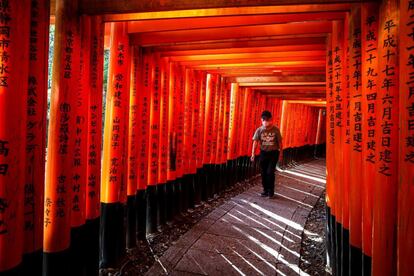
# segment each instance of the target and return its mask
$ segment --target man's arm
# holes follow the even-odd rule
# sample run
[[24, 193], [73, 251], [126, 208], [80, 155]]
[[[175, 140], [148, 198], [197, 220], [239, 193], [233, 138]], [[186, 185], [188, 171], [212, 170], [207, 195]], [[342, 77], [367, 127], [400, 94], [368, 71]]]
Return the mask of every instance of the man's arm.
[[283, 143], [281, 139], [280, 141], [280, 145], [279, 160], [281, 161], [283, 158]]
[[258, 144], [258, 140], [253, 140], [253, 144], [252, 149], [251, 158], [250, 158], [252, 162], [254, 161], [255, 157], [255, 152]]

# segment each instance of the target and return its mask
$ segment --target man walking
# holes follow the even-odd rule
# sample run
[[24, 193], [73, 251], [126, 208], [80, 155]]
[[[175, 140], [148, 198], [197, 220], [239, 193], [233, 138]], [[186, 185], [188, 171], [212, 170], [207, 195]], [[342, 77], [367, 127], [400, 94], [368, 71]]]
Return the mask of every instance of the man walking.
[[262, 126], [257, 129], [254, 134], [253, 139], [253, 145], [252, 150], [251, 161], [254, 161], [255, 155], [255, 151], [258, 143], [260, 143], [260, 161], [261, 171], [263, 190], [262, 197], [267, 197], [272, 198], [274, 194], [275, 171], [278, 160], [282, 158], [282, 150], [283, 150], [281, 134], [279, 128], [272, 124], [272, 114], [268, 111], [263, 111], [261, 115]]

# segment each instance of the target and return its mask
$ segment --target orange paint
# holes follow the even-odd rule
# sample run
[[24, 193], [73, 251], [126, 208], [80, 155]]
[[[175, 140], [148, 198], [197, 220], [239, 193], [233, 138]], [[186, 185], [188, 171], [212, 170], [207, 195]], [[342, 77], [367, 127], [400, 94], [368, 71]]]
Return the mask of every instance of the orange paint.
[[332, 215], [335, 216], [336, 214], [334, 193], [335, 189], [334, 166], [335, 142], [335, 114], [334, 110], [335, 108], [334, 101], [335, 97], [334, 88], [333, 54], [332, 41], [332, 35], [329, 35], [327, 40], [326, 77], [326, 96], [327, 100], [326, 127], [327, 131], [326, 156], [326, 164], [327, 168], [326, 183], [326, 203], [330, 210]]
[[193, 143], [192, 132], [192, 126], [193, 104], [194, 99], [193, 90], [194, 85], [193, 80], [193, 76], [194, 72], [190, 69], [185, 69], [185, 81], [184, 116], [184, 135], [183, 139], [184, 147], [184, 153], [183, 157], [184, 163], [184, 174], [189, 174], [191, 170], [192, 156], [192, 152], [191, 148]]
[[414, 269], [410, 264], [410, 257], [414, 251], [414, 219], [412, 215], [412, 205], [414, 198], [414, 190], [413, 186], [414, 180], [414, 151], [413, 147], [414, 131], [414, 96], [413, 92], [414, 86], [412, 81], [413, 61], [412, 57], [414, 53], [412, 35], [412, 24], [414, 15], [414, 11], [411, 1], [403, 0], [400, 3], [400, 33], [399, 35], [401, 47], [399, 64], [401, 69], [400, 74], [400, 95], [399, 107], [400, 113], [399, 117], [400, 127], [399, 140], [400, 144], [399, 149], [399, 176], [398, 183], [399, 191], [398, 198], [399, 206], [398, 204], [397, 249], [397, 275], [414, 275]]
[[150, 103], [149, 136], [149, 150], [148, 163], [149, 161], [148, 170], [148, 185], [156, 185], [158, 181], [159, 155], [159, 148], [160, 126], [160, 97], [161, 91], [160, 87], [161, 71], [161, 64], [160, 60], [158, 56], [154, 54], [152, 60], [153, 62], [150, 67], [151, 76], [150, 80]]
[[87, 162], [88, 112], [88, 106], [90, 89], [89, 85], [90, 81], [90, 52], [91, 22], [90, 17], [82, 16], [81, 19], [81, 34], [79, 84], [74, 97], [75, 103], [75, 135], [73, 151], [71, 152], [72, 164], [72, 174], [70, 182], [70, 189], [72, 190], [71, 201], [71, 227], [78, 227], [84, 224], [86, 219], [86, 196], [87, 174]]
[[398, 176], [398, 140], [399, 116], [398, 112], [399, 96], [399, 85], [398, 76], [399, 72], [398, 63], [398, 26], [399, 22], [398, 5], [397, 0], [385, 0], [380, 8], [380, 19], [378, 41], [378, 62], [379, 66], [378, 75], [378, 85], [379, 83], [377, 111], [376, 116], [377, 120], [375, 141], [378, 154], [376, 160], [373, 205], [373, 233], [372, 256], [372, 275], [396, 275], [396, 242], [397, 206]]
[[198, 132], [197, 153], [197, 167], [200, 168], [204, 165], [203, 161], [204, 149], [205, 151], [204, 144], [205, 127], [206, 107], [206, 94], [207, 78], [207, 74], [204, 72], [199, 72], [200, 92], [199, 90], [200, 95], [199, 106], [199, 128]]
[[70, 242], [71, 211], [73, 167], [73, 156], [76, 133], [76, 101], [74, 95], [78, 89], [80, 62], [80, 23], [76, 13], [77, 3], [57, 2], [62, 6], [57, 6], [56, 10], [62, 15], [56, 18], [52, 86], [49, 124], [48, 133], [48, 144], [46, 170], [44, 218], [44, 252], [50, 253], [62, 251], [69, 248]]
[[176, 106], [178, 93], [176, 89], [177, 77], [176, 71], [176, 67], [173, 63], [169, 63], [168, 67], [169, 73], [169, 95], [168, 118], [168, 159], [167, 180], [171, 181], [176, 179], [177, 157], [177, 123], [178, 115]]
[[379, 7], [378, 4], [369, 4], [367, 3], [362, 5], [361, 13], [362, 19], [362, 60], [366, 61], [362, 63], [362, 91], [363, 135], [364, 143], [362, 149], [362, 182], [364, 183], [362, 193], [363, 200], [362, 205], [362, 249], [364, 254], [368, 256], [372, 256], [372, 236], [373, 202], [373, 195], [375, 172], [375, 163], [377, 159], [377, 153], [375, 144], [376, 130], [375, 125], [379, 123], [376, 119], [378, 98], [378, 90], [380, 86], [378, 79], [379, 70], [378, 65], [378, 55], [378, 32], [379, 16], [378, 11]]
[[169, 93], [170, 89], [169, 84], [169, 63], [167, 59], [163, 58], [161, 61], [161, 81], [160, 104], [160, 129], [159, 156], [160, 162], [158, 174], [158, 183], [162, 184], [167, 182], [167, 174], [168, 152], [168, 121], [169, 109], [168, 111], [169, 103]]
[[38, 1], [37, 7], [31, 7], [31, 21], [38, 23], [30, 26], [32, 41], [29, 42], [30, 47], [29, 54], [29, 72], [27, 112], [26, 158], [26, 170], [24, 207], [24, 229], [25, 233], [24, 244], [24, 252], [27, 253], [41, 249], [43, 245], [43, 216], [44, 194], [45, 168], [46, 128], [47, 100], [47, 74], [49, 26], [49, 17], [50, 7], [48, 1]]
[[93, 16], [91, 19], [91, 33], [90, 56], [90, 90], [89, 94], [88, 133], [88, 154], [87, 177], [86, 198], [86, 219], [94, 219], [100, 216], [100, 200], [101, 166], [101, 148], [102, 144], [101, 140], [102, 126], [102, 102], [103, 74], [98, 73], [103, 71], [104, 33], [104, 25], [100, 16]]
[[27, 129], [26, 121], [27, 121], [28, 92], [29, 43], [30, 1], [19, 2], [11, 1], [8, 8], [3, 6], [0, 9], [2, 15], [10, 17], [9, 21], [3, 20], [0, 27], [10, 32], [4, 32], [0, 35], [1, 41], [11, 41], [0, 49], [2, 55], [8, 54], [8, 59], [1, 62], [0, 83], [0, 108], [2, 115], [0, 122], [0, 236], [0, 271], [8, 270], [18, 265], [22, 260], [24, 232], [23, 224], [24, 220], [24, 190], [26, 161], [25, 140]]
[[138, 127], [140, 126], [139, 121], [140, 120], [139, 113], [139, 95], [138, 78], [142, 69], [140, 67], [140, 62], [142, 57], [140, 51], [139, 47], [135, 46], [131, 48], [131, 72], [130, 76], [131, 80], [130, 86], [129, 101], [129, 120], [128, 125], [129, 131], [128, 140], [127, 173], [128, 171], [127, 180], [127, 196], [132, 196], [136, 194], [137, 187], [138, 183], [138, 165], [139, 131], [140, 131]]
[[127, 112], [129, 108], [129, 90], [128, 86], [130, 59], [129, 58], [129, 49], [126, 24], [122, 23], [111, 23], [111, 31], [110, 54], [108, 78], [108, 90], [106, 100], [106, 107], [104, 136], [102, 174], [101, 193], [101, 203], [108, 203], [123, 202], [126, 197], [126, 183], [125, 181], [126, 165], [124, 161], [125, 155], [126, 143], [125, 129], [128, 124], [127, 119]]
[[349, 44], [349, 58], [349, 77], [350, 81], [349, 85], [350, 105], [349, 103], [350, 139], [350, 150], [349, 159], [350, 157], [349, 191], [350, 225], [349, 223], [350, 237], [350, 241], [351, 245], [362, 250], [362, 209], [361, 186], [362, 172], [360, 168], [362, 167], [362, 149], [363, 143], [362, 120], [362, 64], [361, 55], [362, 57], [361, 47], [362, 43], [361, 28], [361, 10], [359, 6], [355, 6], [350, 17], [349, 36], [350, 37]]
[[184, 134], [184, 114], [185, 92], [185, 72], [182, 67], [177, 65], [177, 71], [176, 92], [178, 93], [177, 97], [177, 101], [176, 105], [178, 117], [177, 118], [177, 178], [183, 177], [184, 173], [184, 146], [183, 142]]
[[137, 71], [139, 81], [138, 86], [139, 91], [137, 92], [138, 100], [138, 113], [140, 119], [138, 123], [138, 168], [137, 172], [138, 176], [137, 190], [145, 190], [147, 186], [148, 178], [148, 165], [149, 143], [149, 133], [150, 99], [151, 67], [151, 57], [148, 55], [144, 55], [141, 51], [142, 60], [140, 63], [143, 69]]

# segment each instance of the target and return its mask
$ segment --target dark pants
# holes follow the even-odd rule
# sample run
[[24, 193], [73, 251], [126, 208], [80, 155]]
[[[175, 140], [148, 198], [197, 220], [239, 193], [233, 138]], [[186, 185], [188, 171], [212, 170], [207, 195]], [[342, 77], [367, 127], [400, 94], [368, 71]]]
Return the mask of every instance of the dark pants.
[[277, 150], [273, 151], [261, 151], [260, 154], [260, 161], [261, 171], [263, 190], [264, 192], [270, 194], [268, 195], [272, 195], [274, 194], [275, 172], [276, 167], [279, 156], [279, 152], [280, 151]]

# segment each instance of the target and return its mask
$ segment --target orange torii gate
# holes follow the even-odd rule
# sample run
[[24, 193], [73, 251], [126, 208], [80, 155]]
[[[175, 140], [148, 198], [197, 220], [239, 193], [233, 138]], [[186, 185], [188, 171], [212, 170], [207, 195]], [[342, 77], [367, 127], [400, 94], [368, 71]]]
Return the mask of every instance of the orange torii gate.
[[[327, 142], [327, 170], [328, 252], [335, 274], [409, 275], [413, 269], [407, 265], [414, 247], [410, 204], [413, 198], [413, 138], [412, 47], [411, 18], [414, 8], [409, 0], [384, 0], [380, 3], [352, 1], [322, 5], [310, 5], [304, 0], [299, 1], [302, 5], [275, 6], [269, 0], [267, 10], [244, 1], [236, 8], [229, 2], [217, 1], [217, 6], [231, 6], [224, 10], [205, 3], [199, 6], [210, 9], [194, 12], [194, 1], [176, 2], [182, 11], [177, 13], [168, 10], [174, 2], [165, 0], [165, 11], [142, 13], [149, 2], [120, 4], [115, 1], [52, 1], [55, 26], [55, 40], [48, 138], [45, 137], [47, 122], [47, 68], [49, 0], [21, 1], [0, 1], [0, 39], [0, 273], [28, 273], [50, 275], [92, 274], [97, 272], [99, 254], [101, 268], [117, 267], [127, 248], [136, 247], [136, 239], [157, 232], [165, 223], [258, 172], [258, 163], [249, 162], [252, 133], [260, 124], [260, 112], [269, 108], [284, 137], [284, 166], [288, 167], [314, 155], [319, 145]], [[110, 27], [108, 92], [105, 104], [105, 123], [102, 129], [104, 21]], [[324, 74], [326, 66], [326, 84], [320, 79], [318, 85], [305, 85], [307, 77]], [[244, 82], [237, 78], [269, 76], [268, 81]], [[309, 103], [323, 97], [326, 92], [326, 108]], [[295, 88], [282, 85], [293, 76], [304, 82], [295, 80]]]

